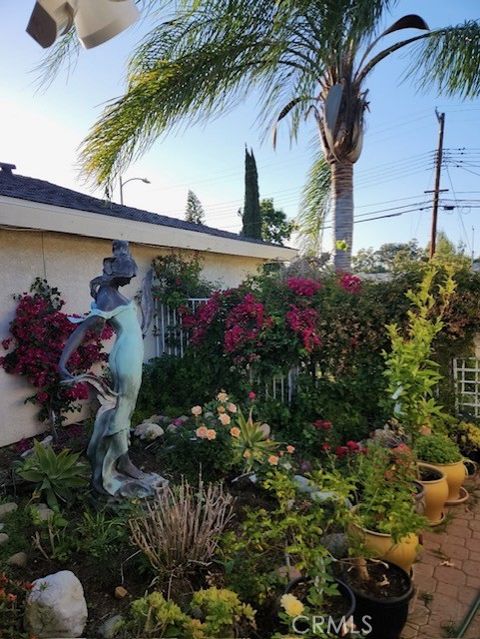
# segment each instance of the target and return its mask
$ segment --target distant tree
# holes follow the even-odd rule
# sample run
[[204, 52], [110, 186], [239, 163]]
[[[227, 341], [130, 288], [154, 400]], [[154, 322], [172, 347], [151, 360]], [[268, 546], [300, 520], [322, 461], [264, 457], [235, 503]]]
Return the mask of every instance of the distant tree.
[[245, 190], [243, 214], [243, 223], [241, 232], [243, 236], [258, 239], [262, 239], [262, 225], [258, 181], [258, 175], [255, 158], [252, 150], [245, 149]]
[[185, 213], [185, 220], [197, 224], [204, 224], [205, 218], [205, 213], [202, 205], [199, 199], [193, 191], [189, 190], [187, 198], [187, 205]]
[[263, 240], [269, 242], [280, 245], [289, 240], [295, 227], [295, 222], [292, 220], [288, 220], [286, 214], [281, 210], [277, 210], [274, 206], [274, 202], [272, 198], [262, 199], [260, 203], [261, 221], [261, 235]]
[[[459, 266], [468, 267], [471, 263], [471, 258], [465, 254], [465, 243], [459, 242], [457, 246], [450, 240], [444, 231], [440, 231], [437, 233], [436, 244], [436, 250], [435, 255], [445, 261], [451, 262]], [[427, 245], [426, 250], [428, 255], [430, 251], [430, 241]]]
[[417, 240], [412, 240], [407, 243], [386, 243], [382, 245], [376, 251], [372, 248], [364, 249], [359, 250], [352, 260], [353, 269], [358, 272], [371, 273], [383, 273], [401, 269], [407, 263], [413, 261], [418, 261], [426, 257], [426, 250], [418, 246]]

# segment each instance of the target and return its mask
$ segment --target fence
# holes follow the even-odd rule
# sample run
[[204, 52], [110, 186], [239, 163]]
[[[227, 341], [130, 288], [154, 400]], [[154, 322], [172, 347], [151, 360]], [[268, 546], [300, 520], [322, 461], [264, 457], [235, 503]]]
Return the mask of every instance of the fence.
[[[164, 355], [169, 355], [179, 357], [183, 357], [185, 349], [188, 344], [188, 331], [182, 327], [180, 313], [179, 315], [178, 310], [165, 305], [157, 300], [155, 304], [155, 311], [154, 330], [156, 356], [160, 357]], [[199, 306], [208, 301], [208, 298], [190, 298], [185, 305], [191, 313], [195, 313]]]
[[457, 412], [466, 412], [480, 418], [480, 360], [473, 357], [469, 358], [455, 358], [453, 361], [453, 375], [455, 391], [456, 406]]
[[[183, 357], [185, 350], [188, 345], [188, 331], [182, 327], [180, 315], [177, 310], [157, 301], [155, 307], [154, 332], [156, 357], [167, 355], [178, 357]], [[257, 388], [261, 388], [263, 396], [267, 399], [273, 399], [290, 404], [294, 395], [299, 372], [299, 368], [293, 368], [283, 375], [276, 375], [269, 380], [260, 384], [252, 372], [251, 380]], [[190, 312], [194, 314], [198, 307], [206, 302], [209, 298], [189, 298], [186, 305]]]

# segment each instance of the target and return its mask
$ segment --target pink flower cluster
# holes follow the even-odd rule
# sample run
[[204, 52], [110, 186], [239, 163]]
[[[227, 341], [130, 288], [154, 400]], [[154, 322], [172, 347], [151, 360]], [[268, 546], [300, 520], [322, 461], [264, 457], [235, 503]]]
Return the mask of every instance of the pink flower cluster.
[[[46, 409], [54, 400], [56, 409], [70, 410], [76, 400], [88, 398], [88, 389], [83, 383], [73, 387], [61, 386], [57, 371], [57, 367], [64, 344], [75, 327], [69, 320], [67, 315], [60, 310], [65, 303], [56, 295], [49, 297], [44, 293], [36, 292], [32, 294], [24, 293], [19, 299], [15, 317], [10, 326], [12, 337], [2, 340], [2, 347], [10, 352], [0, 359], [0, 364], [7, 373], [25, 376], [38, 391], [31, 399]], [[107, 360], [107, 356], [102, 350], [102, 339], [109, 339], [114, 332], [107, 324], [101, 336], [90, 334], [87, 341], [72, 355], [69, 365], [73, 373], [85, 372], [95, 363]]]
[[232, 308], [227, 317], [226, 322], [226, 330], [224, 336], [224, 347], [225, 351], [231, 353], [238, 350], [243, 346], [249, 342], [257, 339], [262, 329], [270, 324], [270, 319], [265, 316], [265, 312], [263, 304], [257, 300], [252, 293], [247, 293], [241, 302]]
[[182, 321], [182, 326], [191, 329], [191, 342], [195, 345], [199, 345], [202, 341], [209, 327], [216, 318], [220, 307], [221, 292], [215, 292], [209, 300], [203, 304], [199, 306], [194, 315], [190, 314], [186, 307], [180, 307], [179, 311]]
[[286, 318], [287, 324], [291, 330], [299, 336], [302, 342], [304, 347], [308, 352], [311, 352], [322, 343], [316, 331], [316, 326], [318, 319], [318, 314], [316, 310], [312, 308], [301, 308], [295, 305], [290, 305], [290, 309], [286, 314]]
[[344, 273], [340, 279], [340, 286], [346, 291], [353, 294], [357, 294], [361, 291], [362, 283], [361, 279], [357, 276], [348, 273]]
[[321, 284], [313, 279], [296, 277], [292, 277], [287, 279], [287, 287], [293, 292], [297, 295], [307, 297], [311, 297], [321, 289]]

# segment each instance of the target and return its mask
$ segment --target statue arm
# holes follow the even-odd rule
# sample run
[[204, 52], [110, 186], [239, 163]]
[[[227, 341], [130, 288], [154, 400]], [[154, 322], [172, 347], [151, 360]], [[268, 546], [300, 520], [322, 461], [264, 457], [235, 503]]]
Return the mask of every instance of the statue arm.
[[97, 331], [102, 330], [105, 324], [105, 319], [97, 315], [93, 315], [88, 317], [82, 322], [70, 336], [67, 341], [62, 352], [58, 366], [58, 371], [62, 380], [70, 380], [74, 378], [67, 369], [67, 365], [70, 358], [84, 340], [87, 332], [92, 330]]

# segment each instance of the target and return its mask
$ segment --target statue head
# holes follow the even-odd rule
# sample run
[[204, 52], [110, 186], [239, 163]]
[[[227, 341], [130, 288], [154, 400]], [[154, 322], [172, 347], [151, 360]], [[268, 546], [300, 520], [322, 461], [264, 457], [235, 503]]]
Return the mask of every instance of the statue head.
[[130, 252], [128, 241], [114, 240], [112, 246], [112, 257], [108, 257], [103, 260], [103, 274], [90, 282], [91, 295], [96, 299], [96, 294], [100, 286], [116, 286], [114, 287], [124, 286], [130, 283], [131, 279], [137, 275], [137, 265]]

